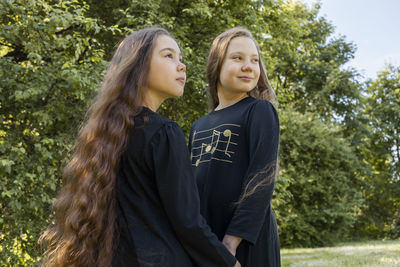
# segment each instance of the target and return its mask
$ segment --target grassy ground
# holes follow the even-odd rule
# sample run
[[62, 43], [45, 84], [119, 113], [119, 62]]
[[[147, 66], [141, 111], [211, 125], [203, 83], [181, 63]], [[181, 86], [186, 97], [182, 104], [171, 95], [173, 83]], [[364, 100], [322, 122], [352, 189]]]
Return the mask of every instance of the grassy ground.
[[307, 249], [281, 249], [282, 267], [303, 267], [307, 266], [336, 267], [386, 267], [400, 267], [400, 240], [394, 241], [372, 241], [366, 242], [344, 243], [334, 247]]

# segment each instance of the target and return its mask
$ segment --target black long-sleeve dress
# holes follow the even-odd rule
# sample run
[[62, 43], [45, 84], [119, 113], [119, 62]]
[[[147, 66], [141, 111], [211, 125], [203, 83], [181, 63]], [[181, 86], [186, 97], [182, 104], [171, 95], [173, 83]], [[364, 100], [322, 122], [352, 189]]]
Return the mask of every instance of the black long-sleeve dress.
[[[247, 97], [233, 105], [223, 109], [212, 112], [193, 123], [189, 140], [189, 149], [191, 153], [191, 160], [198, 186], [201, 204], [201, 213], [205, 217], [213, 232], [222, 240], [225, 234], [228, 234], [244, 238], [237, 250], [236, 256], [243, 267], [271, 267], [280, 266], [280, 251], [277, 227], [275, 217], [270, 204], [274, 187], [273, 174], [276, 168], [279, 139], [279, 121], [276, 110], [270, 102], [263, 100], [258, 100], [252, 97]], [[247, 192], [263, 181], [263, 186], [257, 187], [254, 193], [243, 200], [239, 201], [244, 192]]]
[[115, 254], [113, 258], [113, 266], [143, 266], [162, 267], [221, 266], [233, 266], [236, 260], [211, 231], [204, 219], [200, 214], [200, 206], [197, 188], [191, 168], [188, 151], [183, 133], [177, 124], [144, 107], [140, 114], [134, 117], [135, 125], [128, 142], [126, 150], [122, 155], [117, 174], [116, 186], [117, 208], [117, 227], [116, 236], [117, 244]]

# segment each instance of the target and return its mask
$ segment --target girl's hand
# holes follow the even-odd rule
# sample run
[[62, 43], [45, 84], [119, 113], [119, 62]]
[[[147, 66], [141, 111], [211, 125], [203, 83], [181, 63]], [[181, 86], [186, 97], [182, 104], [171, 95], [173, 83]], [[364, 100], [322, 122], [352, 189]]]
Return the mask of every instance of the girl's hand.
[[[222, 242], [232, 254], [233, 256], [234, 254], [235, 257], [237, 248], [242, 240], [242, 238], [236, 236], [230, 235], [225, 235], [222, 241]], [[240, 262], [239, 265], [240, 267]]]

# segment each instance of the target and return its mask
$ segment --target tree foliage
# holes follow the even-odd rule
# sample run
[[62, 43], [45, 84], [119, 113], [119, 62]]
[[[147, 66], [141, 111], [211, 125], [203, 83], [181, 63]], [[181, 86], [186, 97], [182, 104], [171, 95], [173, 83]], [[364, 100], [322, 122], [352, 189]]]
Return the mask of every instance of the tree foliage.
[[365, 209], [363, 209], [362, 217], [358, 225], [361, 230], [361, 234], [374, 237], [400, 237], [400, 67], [389, 65], [380, 73], [375, 81], [370, 82], [367, 87], [367, 97], [364, 99], [365, 107], [361, 115], [364, 121], [367, 132], [363, 140], [364, 145], [360, 150], [370, 170], [369, 175], [365, 176], [365, 181], [369, 184], [364, 189], [364, 196], [367, 202]]
[[283, 246], [319, 246], [332, 244], [338, 240], [338, 236], [346, 239], [357, 217], [359, 211], [363, 203], [362, 194], [358, 190], [363, 183], [360, 176], [358, 159], [349, 141], [343, 135], [340, 126], [323, 123], [315, 114], [309, 113], [302, 114], [288, 107], [280, 113], [281, 129], [280, 163], [281, 171], [277, 182], [275, 198], [273, 204], [277, 215], [280, 232], [280, 241]]
[[78, 127], [82, 123], [86, 110], [100, 83], [106, 66], [118, 42], [131, 31], [153, 25], [165, 27], [175, 35], [182, 51], [187, 68], [187, 80], [184, 96], [177, 100], [168, 100], [160, 109], [161, 113], [178, 122], [187, 134], [192, 122], [207, 112], [205, 69], [209, 46], [216, 35], [233, 26], [245, 26], [252, 32], [259, 43], [270, 80], [278, 96], [282, 130], [281, 151], [281, 170], [273, 205], [277, 214], [282, 246], [311, 246], [331, 244], [343, 237], [358, 234], [356, 227], [379, 236], [390, 232], [394, 237], [399, 225], [399, 106], [399, 69], [392, 66], [382, 72], [377, 80], [365, 85], [359, 82], [356, 70], [342, 68], [354, 55], [355, 47], [342, 36], [333, 36], [334, 28], [324, 17], [319, 16], [319, 3], [308, 9], [302, 2], [291, 0], [193, 0], [189, 1], [169, 0], [140, 1], [134, 0], [96, 1], [60, 0], [0, 0], [0, 210], [0, 265], [33, 265], [41, 259], [36, 241], [40, 233], [49, 222], [49, 208], [61, 183], [62, 169], [68, 159]]
[[56, 189], [59, 184], [63, 165], [68, 156], [76, 129], [82, 120], [87, 104], [100, 80], [105, 64], [103, 59], [104, 53], [97, 39], [92, 38], [97, 32], [107, 30], [92, 19], [84, 16], [88, 6], [81, 5], [78, 1], [56, 1], [52, 3], [44, 1], [2, 1], [0, 8], [1, 12], [0, 33], [1, 52], [0, 63], [0, 88], [1, 92], [0, 105], [1, 112], [0, 123], [0, 174], [1, 178], [0, 189], [1, 208], [0, 231], [0, 257], [3, 265], [30, 265], [37, 260], [38, 252], [36, 246], [38, 235], [48, 221], [49, 206], [54, 199]]

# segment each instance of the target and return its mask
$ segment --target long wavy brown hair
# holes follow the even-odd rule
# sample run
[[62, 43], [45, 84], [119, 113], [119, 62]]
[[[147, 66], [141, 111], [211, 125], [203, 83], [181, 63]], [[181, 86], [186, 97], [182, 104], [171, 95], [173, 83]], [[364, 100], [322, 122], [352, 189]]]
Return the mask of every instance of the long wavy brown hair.
[[73, 157], [64, 169], [64, 184], [53, 206], [55, 217], [52, 225], [47, 228], [40, 238], [39, 242], [45, 249], [42, 266], [111, 266], [116, 239], [115, 183], [116, 177], [116, 171], [120, 157], [126, 145], [130, 130], [133, 125], [132, 117], [140, 112], [143, 94], [147, 84], [147, 77], [152, 53], [156, 38], [161, 35], [166, 35], [173, 38], [169, 32], [161, 28], [147, 28], [133, 33], [126, 37], [119, 45], [111, 61], [99, 92], [89, 110], [86, 121], [80, 131], [75, 145]]
[[274, 91], [269, 82], [265, 68], [265, 67], [261, 59], [259, 46], [257, 42], [253, 37], [250, 31], [242, 27], [234, 27], [223, 32], [215, 38], [211, 46], [209, 53], [206, 74], [207, 74], [210, 108], [213, 109], [217, 107], [219, 103], [217, 88], [222, 64], [225, 58], [228, 47], [232, 39], [239, 37], [246, 37], [251, 39], [255, 44], [258, 52], [260, 69], [260, 76], [256, 87], [249, 92], [249, 95], [259, 99], [264, 99], [269, 101], [274, 104], [276, 104], [276, 96]]

